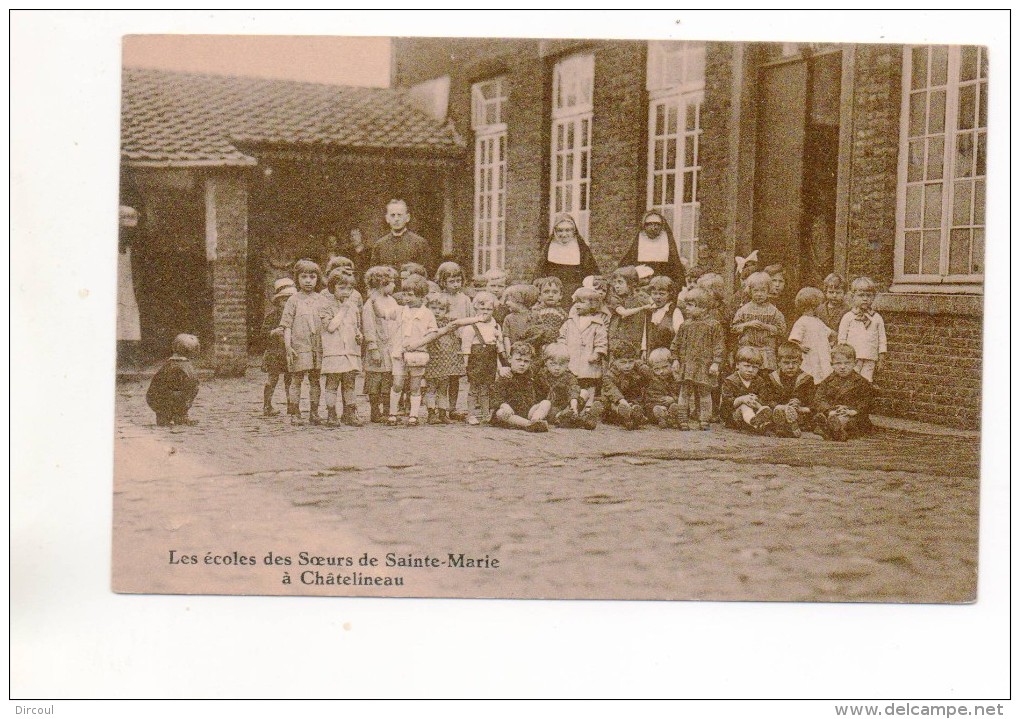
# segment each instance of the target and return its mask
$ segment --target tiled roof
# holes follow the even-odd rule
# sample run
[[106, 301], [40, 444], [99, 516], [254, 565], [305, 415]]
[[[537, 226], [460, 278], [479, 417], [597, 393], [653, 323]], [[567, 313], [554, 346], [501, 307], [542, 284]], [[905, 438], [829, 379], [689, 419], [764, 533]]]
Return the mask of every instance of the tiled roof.
[[194, 74], [124, 67], [122, 93], [121, 158], [127, 164], [172, 166], [225, 165], [243, 166], [257, 163], [243, 148], [247, 144], [265, 143], [353, 150], [402, 149], [436, 155], [458, 154], [465, 144], [450, 124], [445, 126], [419, 108], [403, 92], [389, 89], [339, 86], [269, 79]]

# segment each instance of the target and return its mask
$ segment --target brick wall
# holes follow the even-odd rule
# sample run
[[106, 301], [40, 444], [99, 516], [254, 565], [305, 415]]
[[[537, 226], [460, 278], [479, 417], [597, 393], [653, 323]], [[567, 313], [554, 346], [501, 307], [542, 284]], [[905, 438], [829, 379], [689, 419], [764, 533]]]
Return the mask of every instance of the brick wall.
[[848, 223], [847, 272], [850, 278], [865, 275], [871, 277], [885, 290], [893, 277], [898, 152], [901, 97], [901, 67], [902, 45], [858, 45], [855, 50], [853, 105]]
[[727, 254], [727, 249], [733, 243], [734, 221], [731, 203], [736, 181], [731, 170], [731, 140], [733, 101], [733, 71], [734, 45], [730, 43], [708, 43], [706, 47], [706, 61], [704, 99], [701, 112], [701, 124], [703, 131], [699, 146], [699, 158], [703, 167], [699, 179], [699, 193], [701, 200], [698, 255], [699, 266], [721, 272], [725, 278], [732, 263], [732, 254]]
[[470, 265], [473, 242], [473, 161], [474, 135], [470, 126], [470, 92], [472, 83], [500, 75], [505, 76], [508, 173], [506, 219], [506, 268], [512, 277], [531, 279], [541, 246], [548, 237], [551, 92], [551, 69], [560, 53], [591, 50], [595, 56], [595, 77], [590, 234], [589, 239], [601, 268], [614, 269], [620, 255], [633, 238], [645, 204], [647, 128], [647, 97], [644, 89], [646, 43], [632, 41], [602, 42], [495, 39], [401, 39], [394, 41], [394, 84], [406, 87], [447, 73], [451, 77], [450, 118], [472, 148], [467, 161], [452, 173], [454, 187], [454, 233], [459, 255]]
[[[980, 313], [959, 313], [958, 303], [937, 295], [921, 295], [925, 312], [902, 311], [905, 302], [894, 294], [879, 297], [879, 309], [886, 323], [888, 342], [887, 362], [882, 372], [876, 376], [877, 412], [962, 428], [977, 428], [980, 421], [981, 396], [982, 318]], [[893, 280], [896, 227], [896, 203], [901, 101], [902, 45], [857, 45], [855, 51], [847, 251], [847, 280], [866, 274], [878, 283], [880, 291], [886, 290]]]
[[243, 375], [247, 365], [247, 326], [246, 309], [247, 291], [247, 186], [245, 177], [238, 173], [222, 173], [208, 178], [214, 185], [216, 241], [216, 259], [212, 263], [214, 354], [214, 365], [217, 375]]
[[884, 313], [888, 337], [888, 351], [887, 362], [877, 380], [879, 399], [878, 409], [881, 413], [974, 430], [980, 423], [982, 328], [981, 317], [934, 315], [915, 313]]

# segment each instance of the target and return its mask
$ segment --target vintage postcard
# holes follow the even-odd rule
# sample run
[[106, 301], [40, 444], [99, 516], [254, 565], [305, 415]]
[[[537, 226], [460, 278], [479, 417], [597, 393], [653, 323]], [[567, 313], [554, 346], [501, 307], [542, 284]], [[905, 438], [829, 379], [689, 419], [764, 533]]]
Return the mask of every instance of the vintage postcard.
[[988, 142], [988, 79], [999, 61], [981, 45], [680, 40], [130, 35], [124, 37], [120, 120], [117, 361], [112, 586], [120, 593], [947, 603], [974, 602], [978, 584], [979, 471]]

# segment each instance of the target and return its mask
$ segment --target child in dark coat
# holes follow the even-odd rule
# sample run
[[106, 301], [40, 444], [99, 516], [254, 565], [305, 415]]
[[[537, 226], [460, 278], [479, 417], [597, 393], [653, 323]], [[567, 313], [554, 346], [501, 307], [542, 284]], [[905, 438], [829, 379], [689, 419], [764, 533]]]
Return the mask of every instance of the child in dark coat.
[[855, 371], [856, 353], [851, 345], [841, 344], [833, 348], [831, 355], [832, 373], [816, 387], [814, 400], [815, 418], [815, 432], [827, 439], [841, 441], [870, 431], [871, 425], [869, 416], [873, 397], [873, 388], [871, 383]]
[[281, 376], [283, 377], [286, 398], [290, 385], [290, 377], [287, 366], [287, 355], [283, 337], [283, 329], [280, 325], [284, 305], [289, 297], [298, 292], [291, 278], [280, 278], [275, 283], [276, 293], [273, 298], [273, 306], [265, 315], [263, 326], [264, 352], [262, 368], [266, 375], [263, 391], [264, 402], [263, 415], [269, 418], [280, 413], [272, 406], [272, 398]]
[[196, 423], [188, 417], [189, 410], [197, 394], [199, 386], [198, 373], [190, 359], [198, 354], [200, 348], [198, 338], [189, 334], [178, 334], [173, 341], [172, 346], [173, 353], [157, 372], [152, 379], [146, 395], [146, 402], [156, 415], [156, 426], [189, 425]]
[[525, 342], [518, 342], [511, 347], [509, 356], [510, 374], [498, 378], [493, 389], [493, 403], [496, 408], [492, 415], [491, 423], [496, 426], [532, 432], [547, 432], [549, 428], [546, 420], [552, 404], [542, 397], [531, 369], [535, 354], [534, 349]]
[[603, 380], [602, 399], [605, 410], [604, 418], [607, 422], [623, 426], [631, 430], [637, 429], [648, 421], [641, 406], [645, 403], [646, 391], [653, 377], [651, 370], [645, 362], [630, 357], [624, 356], [613, 360]]
[[721, 391], [721, 406], [720, 413], [726, 425], [731, 428], [749, 430], [762, 435], [771, 426], [772, 410], [761, 398], [767, 397], [768, 387], [760, 372], [763, 361], [762, 354], [756, 347], [744, 346], [736, 352], [736, 371], [724, 380]]
[[766, 377], [767, 390], [761, 400], [773, 409], [772, 420], [773, 428], [777, 436], [786, 437], [801, 437], [800, 423], [811, 416], [815, 390], [814, 378], [801, 370], [802, 350], [795, 342], [785, 342], [778, 347], [778, 369]]

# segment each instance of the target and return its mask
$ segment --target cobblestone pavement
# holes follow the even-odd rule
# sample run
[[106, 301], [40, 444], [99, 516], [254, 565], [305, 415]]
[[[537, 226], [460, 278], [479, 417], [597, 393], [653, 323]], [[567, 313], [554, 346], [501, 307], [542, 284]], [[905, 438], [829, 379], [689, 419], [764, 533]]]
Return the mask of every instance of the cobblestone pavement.
[[[800, 440], [755, 437], [715, 427], [709, 432], [680, 432], [652, 429], [554, 430], [544, 436], [485, 427], [353, 428], [291, 427], [283, 417], [261, 418], [261, 375], [252, 371], [246, 379], [206, 381], [193, 410], [196, 428], [157, 428], [144, 400], [145, 381], [118, 383], [114, 520], [114, 588], [120, 591], [236, 593], [753, 600], [958, 602], [972, 600], [976, 592], [978, 513], [978, 439], [880, 430], [870, 437], [841, 445], [808, 434]], [[448, 559], [449, 554], [500, 560], [496, 569], [383, 567], [385, 554]], [[305, 585], [312, 573], [403, 577], [403, 587]], [[299, 551], [322, 556], [379, 556], [377, 568], [296, 566]], [[256, 558], [257, 566], [204, 566], [204, 553], [234, 553]], [[262, 559], [269, 551], [292, 556], [293, 566], [266, 566]], [[168, 563], [170, 549], [198, 557], [198, 567]], [[294, 583], [280, 583], [285, 570]]]

